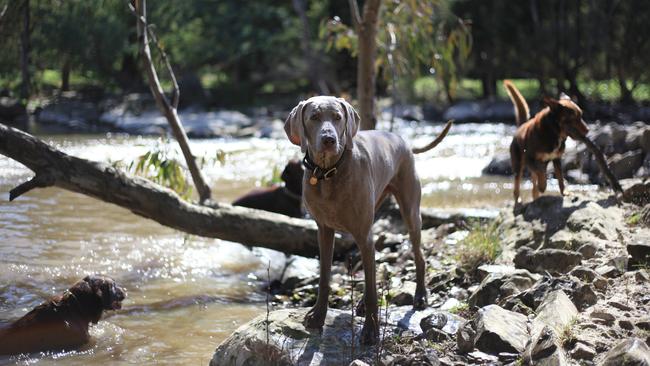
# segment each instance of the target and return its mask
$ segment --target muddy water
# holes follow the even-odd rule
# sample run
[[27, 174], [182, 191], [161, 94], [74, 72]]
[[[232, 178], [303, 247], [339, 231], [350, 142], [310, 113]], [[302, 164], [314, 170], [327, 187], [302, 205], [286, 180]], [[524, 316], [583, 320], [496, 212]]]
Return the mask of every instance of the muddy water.
[[[0, 323], [19, 317], [51, 294], [60, 292], [90, 272], [108, 274], [129, 291], [122, 311], [106, 315], [105, 319], [91, 329], [95, 341], [80, 351], [66, 353], [24, 355], [16, 358], [0, 358], [0, 363], [88, 365], [129, 363], [206, 364], [217, 344], [241, 324], [264, 312], [264, 297], [260, 288], [269, 258], [276, 262], [283, 257], [263, 250], [250, 251], [239, 244], [186, 235], [137, 216], [124, 209], [81, 195], [54, 188], [33, 191], [13, 202], [8, 202], [8, 190], [31, 176], [27, 169], [4, 157], [0, 157]], [[501, 207], [511, 196], [512, 187], [510, 179], [480, 177], [480, 172], [495, 152], [506, 151], [513, 128], [496, 124], [458, 125], [446, 140], [433, 151], [417, 156], [417, 166], [423, 186], [423, 205], [445, 209]], [[196, 140], [191, 142], [196, 155], [209, 158], [204, 170], [213, 188], [213, 196], [223, 201], [229, 201], [253, 187], [262, 185], [271, 178], [273, 168], [281, 169], [286, 159], [298, 156], [299, 151], [284, 139]], [[70, 154], [99, 161], [128, 163], [161, 142], [157, 138], [110, 136], [40, 136]], [[415, 145], [425, 145], [443, 126], [401, 125], [400, 132]], [[224, 163], [211, 159], [219, 149], [226, 153]], [[550, 190], [557, 190], [551, 181]]]

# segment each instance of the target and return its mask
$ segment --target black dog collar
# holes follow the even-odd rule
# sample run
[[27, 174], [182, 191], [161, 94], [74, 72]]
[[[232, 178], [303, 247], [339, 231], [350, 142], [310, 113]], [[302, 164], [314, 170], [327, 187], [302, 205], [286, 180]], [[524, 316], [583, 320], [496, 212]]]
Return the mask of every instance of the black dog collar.
[[322, 168], [312, 161], [307, 151], [302, 161], [304, 167], [308, 170], [312, 171], [312, 175], [309, 180], [310, 185], [316, 185], [319, 180], [327, 180], [334, 176], [337, 172], [337, 169], [340, 165], [345, 154], [345, 148], [343, 152], [336, 163], [331, 167], [326, 169]]

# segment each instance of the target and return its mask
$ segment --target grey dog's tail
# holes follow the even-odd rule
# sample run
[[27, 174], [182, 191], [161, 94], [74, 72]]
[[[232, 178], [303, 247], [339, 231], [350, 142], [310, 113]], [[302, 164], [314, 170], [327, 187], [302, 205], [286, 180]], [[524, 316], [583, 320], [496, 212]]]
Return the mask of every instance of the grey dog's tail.
[[507, 93], [515, 107], [516, 122], [517, 126], [522, 124], [530, 119], [530, 114], [528, 104], [519, 91], [510, 80], [504, 80], [503, 84], [506, 89]]
[[451, 127], [454, 121], [453, 120], [449, 120], [441, 133], [436, 139], [426, 146], [419, 148], [412, 148], [412, 152], [415, 154], [423, 153], [432, 149], [438, 145], [445, 138]]

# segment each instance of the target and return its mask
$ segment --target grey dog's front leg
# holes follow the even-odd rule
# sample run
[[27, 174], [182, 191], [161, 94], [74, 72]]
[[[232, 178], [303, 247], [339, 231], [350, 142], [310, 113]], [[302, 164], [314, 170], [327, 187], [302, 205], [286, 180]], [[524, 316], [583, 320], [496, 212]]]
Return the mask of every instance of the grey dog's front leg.
[[375, 344], [379, 337], [379, 323], [378, 302], [376, 284], [375, 253], [374, 244], [368, 232], [365, 242], [361, 241], [363, 237], [354, 237], [357, 241], [361, 254], [365, 280], [364, 302], [365, 306], [365, 320], [361, 336], [361, 343], [368, 345]]
[[328, 299], [330, 287], [331, 267], [333, 258], [334, 236], [334, 230], [326, 226], [318, 224], [318, 238], [320, 253], [320, 274], [319, 285], [316, 303], [305, 316], [304, 323], [305, 327], [315, 329], [322, 328], [326, 316], [328, 305]]

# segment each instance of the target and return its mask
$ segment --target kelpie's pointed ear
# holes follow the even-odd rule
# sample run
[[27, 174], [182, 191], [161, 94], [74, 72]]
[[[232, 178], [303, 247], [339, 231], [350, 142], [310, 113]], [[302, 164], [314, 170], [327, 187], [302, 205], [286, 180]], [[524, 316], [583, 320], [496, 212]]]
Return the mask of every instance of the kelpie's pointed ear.
[[338, 98], [338, 100], [346, 114], [346, 128], [345, 132], [346, 138], [346, 149], [351, 150], [353, 147], [353, 138], [357, 133], [359, 128], [360, 122], [360, 117], [358, 113], [352, 106], [352, 105], [342, 98]]
[[304, 129], [303, 110], [307, 102], [302, 100], [297, 106], [293, 108], [286, 120], [284, 126], [285, 132], [291, 142], [295, 145], [300, 145], [303, 153], [306, 151], [306, 143], [303, 135]]
[[543, 102], [545, 105], [549, 106], [552, 111], [559, 110], [557, 109], [561, 108], [561, 105], [559, 101], [553, 98], [549, 97], [544, 97]]

